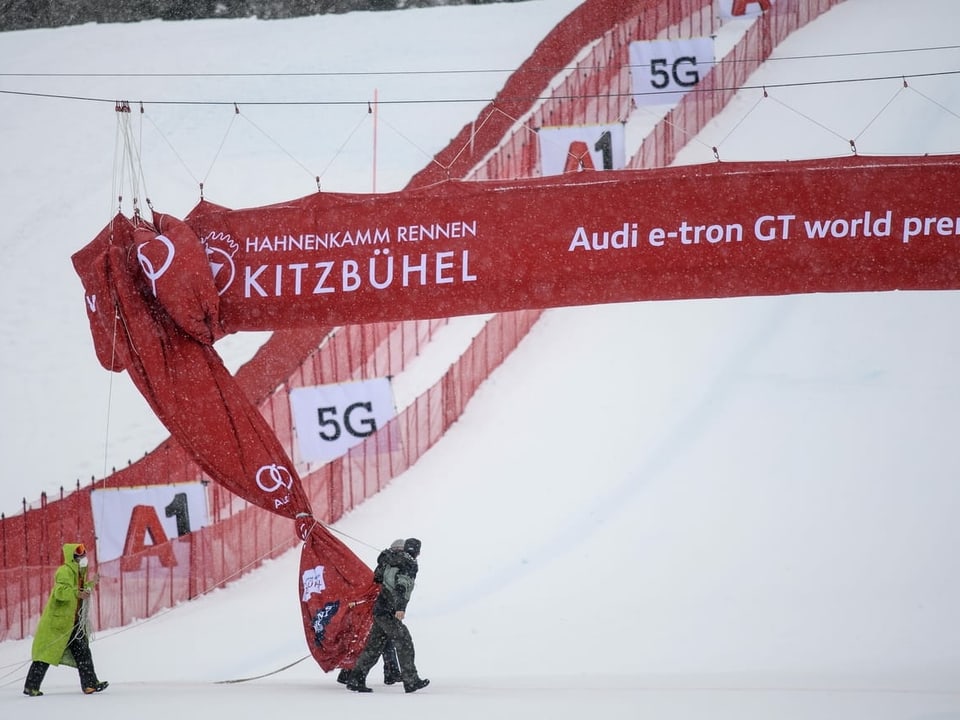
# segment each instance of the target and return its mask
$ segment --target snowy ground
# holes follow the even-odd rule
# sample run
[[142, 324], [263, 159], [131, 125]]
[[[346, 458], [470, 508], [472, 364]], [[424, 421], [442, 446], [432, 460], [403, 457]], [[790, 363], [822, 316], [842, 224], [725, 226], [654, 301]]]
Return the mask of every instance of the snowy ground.
[[[958, 292], [835, 295], [633, 304], [550, 311], [476, 396], [462, 419], [418, 465], [336, 525], [349, 545], [371, 564], [379, 547], [404, 534], [422, 537], [421, 577], [408, 617], [429, 689], [410, 697], [371, 676], [372, 696], [349, 694], [308, 660], [259, 680], [225, 683], [276, 671], [306, 655], [296, 602], [296, 552], [220, 591], [133, 626], [101, 633], [92, 647], [108, 692], [85, 699], [69, 669], [51, 669], [41, 700], [20, 697], [30, 642], [0, 643], [0, 712], [6, 717], [171, 718], [214, 713], [250, 719], [272, 712], [434, 719], [505, 717], [750, 720], [945, 720], [960, 718], [960, 580], [949, 571], [960, 537], [955, 428], [960, 426]], [[60, 409], [73, 420], [106, 405], [83, 318], [62, 318], [80, 287], [60, 267], [52, 319], [10, 291], [30, 287], [7, 266], [3, 400], [17, 421], [2, 442], [11, 462], [33, 470], [39, 457], [64, 462], [30, 434]], [[111, 170], [84, 156], [81, 184], [63, 180], [62, 154], [42, 144], [91, 148], [103, 111], [48, 103], [41, 118], [29, 114], [35, 103], [0, 95], [0, 125], [23, 140], [11, 146], [30, 183], [3, 175], [9, 204], [0, 236], [23, 263], [50, 237], [45, 257], [52, 268], [100, 227], [87, 207]], [[875, 93], [799, 90], [778, 100], [797, 109], [749, 128], [748, 143], [734, 129], [756, 98], [742, 97], [692, 144], [734, 149], [769, 158], [839, 154], [832, 132], [814, 144], [809, 116], [842, 134], [857, 134], [898, 90], [871, 83]], [[952, 1], [849, 0], [792, 38], [776, 56], [952, 46], [960, 11]], [[869, 132], [878, 153], [959, 150], [960, 82], [948, 75], [919, 88], [937, 104], [909, 92], [898, 95]], [[455, 30], [465, 38], [512, 36], [516, 65], [562, 12], [554, 0], [423, 12], [414, 17], [437, 19], [433, 40]], [[2, 66], [36, 44], [45, 69], [77, 66], [95, 38], [106, 48], [136, 47], [141, 25], [0, 35]], [[214, 35], [206, 24], [147, 24], [171, 58], [186, 65], [198, 43], [236, 32], [265, 34], [257, 48], [296, 48], [290, 38], [318, 19], [279, 24], [227, 23]], [[960, 70], [960, 52], [951, 49], [833, 60], [815, 76], [886, 73]], [[100, 383], [100, 390], [54, 391], [52, 400], [33, 385], [74, 362], [85, 384]], [[807, 76], [809, 60], [768, 62], [751, 84]], [[47, 486], [47, 479], [4, 479], [7, 507]], [[354, 16], [356, 37], [370, 37], [387, 15]], [[141, 432], [135, 402], [113, 411], [130, 433]], [[200, 120], [175, 127], [186, 144], [206, 126]], [[173, 213], [190, 207], [189, 192], [171, 180], [164, 191], [186, 193]], [[85, 459], [66, 438], [59, 446], [72, 464]], [[143, 451], [161, 437], [143, 423]], [[87, 114], [82, 133], [65, 120]], [[180, 96], [178, 80], [163, 91]], [[444, 138], [460, 127], [451, 117]]]

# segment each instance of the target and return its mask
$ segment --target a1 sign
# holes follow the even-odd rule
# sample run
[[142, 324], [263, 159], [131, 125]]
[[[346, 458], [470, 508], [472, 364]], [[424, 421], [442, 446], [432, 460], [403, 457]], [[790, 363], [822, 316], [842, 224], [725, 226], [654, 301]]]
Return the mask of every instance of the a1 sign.
[[625, 131], [622, 123], [606, 125], [593, 125], [554, 127], [543, 127], [539, 129], [538, 136], [541, 166], [541, 175], [546, 176], [584, 170], [611, 170], [622, 169], [625, 164]]
[[372, 380], [292, 389], [289, 395], [296, 431], [296, 437], [302, 460], [313, 463], [327, 462], [343, 455], [352, 447], [362, 442], [390, 421], [396, 413], [389, 377]]
[[648, 105], [677, 104], [684, 94], [697, 85], [703, 77], [715, 64], [714, 38], [698, 38], [667, 40], [639, 41], [630, 43], [631, 88], [636, 106]]
[[173, 549], [168, 541], [185, 535], [208, 525], [206, 493], [202, 483], [192, 483], [126, 488], [100, 489], [90, 493], [97, 543], [97, 562], [102, 563], [119, 558], [123, 559], [123, 570], [128, 571], [139, 569], [144, 555], [156, 555], [163, 567], [177, 565]]

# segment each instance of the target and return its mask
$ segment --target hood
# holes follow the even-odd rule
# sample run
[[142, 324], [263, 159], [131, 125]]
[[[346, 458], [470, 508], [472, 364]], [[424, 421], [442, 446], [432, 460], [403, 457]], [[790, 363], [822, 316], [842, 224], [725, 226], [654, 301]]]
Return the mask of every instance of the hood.
[[405, 552], [415, 558], [419, 556], [421, 548], [421, 541], [416, 538], [406, 538], [403, 548]]
[[63, 555], [64, 563], [67, 564], [74, 562], [73, 557], [76, 550], [80, 545], [80, 543], [65, 543], [63, 546]]

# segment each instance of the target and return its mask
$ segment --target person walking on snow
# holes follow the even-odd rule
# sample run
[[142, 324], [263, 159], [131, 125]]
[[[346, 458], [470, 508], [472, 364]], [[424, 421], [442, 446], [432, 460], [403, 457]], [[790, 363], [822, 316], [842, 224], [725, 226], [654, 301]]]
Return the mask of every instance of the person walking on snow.
[[373, 610], [373, 624], [365, 646], [347, 680], [347, 689], [357, 692], [373, 692], [366, 684], [366, 676], [381, 654], [387, 641], [391, 640], [395, 645], [405, 692], [415, 692], [429, 685], [429, 680], [420, 678], [415, 663], [415, 652], [413, 640], [408, 629], [404, 623], [405, 611], [412, 593], [419, 567], [417, 559], [420, 553], [421, 541], [415, 538], [407, 538], [401, 550], [390, 548], [382, 552], [373, 579], [381, 585]]
[[32, 646], [32, 662], [27, 675], [23, 692], [27, 696], [36, 697], [42, 695], [40, 687], [50, 665], [66, 665], [78, 668], [81, 690], [87, 695], [107, 689], [108, 682], [98, 680], [89, 646], [88, 604], [98, 577], [87, 578], [87, 558], [85, 545], [76, 543], [66, 543], [62, 547], [64, 562], [56, 571], [52, 590], [45, 608], [41, 615]]
[[[391, 639], [387, 638], [382, 652], [384, 679], [384, 685], [392, 685], [401, 681], [402, 679], [396, 647]], [[381, 578], [385, 567], [386, 558], [390, 556], [390, 551], [402, 552], [406, 539], [400, 538], [393, 541], [389, 547], [378, 555], [378, 568]], [[346, 684], [350, 677], [351, 669], [343, 668], [338, 675], [337, 681], [342, 684]]]

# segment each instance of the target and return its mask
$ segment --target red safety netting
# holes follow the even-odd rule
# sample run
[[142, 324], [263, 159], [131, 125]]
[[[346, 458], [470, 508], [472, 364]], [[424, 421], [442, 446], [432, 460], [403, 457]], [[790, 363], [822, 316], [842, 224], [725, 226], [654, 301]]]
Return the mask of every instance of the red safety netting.
[[[107, 563], [93, 565], [102, 578], [92, 617], [96, 629], [120, 626], [228, 583], [298, 544], [287, 519], [245, 503], [215, 485], [209, 487], [213, 504], [219, 503], [218, 517], [211, 526], [170, 541], [170, 547], [159, 546]], [[507, 357], [537, 319], [540, 311], [524, 311], [493, 316], [463, 355], [438, 382], [374, 436], [349, 451], [347, 455], [301, 476], [316, 519], [329, 524], [368, 498], [417, 461], [438, 440], [462, 412], [469, 399], [486, 377]], [[56, 564], [0, 570], [0, 618], [5, 640], [30, 635], [45, 601]], [[423, 331], [429, 324], [417, 328], [407, 324], [406, 332], [397, 327], [387, 335], [386, 345], [378, 344], [379, 362], [368, 358], [371, 369], [425, 342]], [[89, 499], [77, 510], [89, 514]], [[363, 333], [357, 330], [351, 339], [358, 342]], [[83, 497], [88, 491], [69, 496]]]
[[[539, 109], [537, 119], [527, 125], [591, 122], [622, 118], [630, 84], [618, 59], [632, 39], [651, 38], [672, 25], [687, 33], [702, 33], [713, 27], [709, 0], [636, 1], [631, 3], [593, 0], [584, 4], [543, 43], [524, 68], [563, 67], [584, 45], [575, 41], [600, 37], [590, 56]], [[339, 461], [303, 472], [304, 486], [317, 518], [329, 522], [374, 493], [433, 444], [460, 413], [474, 390], [520, 339], [538, 315], [537, 311], [499, 314], [446, 376], [383, 432], [398, 437], [396, 453], [376, 452], [372, 439]], [[295, 544], [288, 521], [247, 505], [215, 485], [208, 486], [213, 526], [175, 541], [177, 559], [187, 552], [188, 578], [165, 567], [148, 574], [146, 564], [127, 579], [122, 569], [100, 590], [95, 620], [100, 628], [119, 625], [228, 582], [248, 568], [230, 557], [235, 549], [254, 549], [266, 558]], [[278, 433], [287, 452], [293, 454], [287, 393], [291, 387], [382, 375], [386, 367], [396, 369], [430, 337], [431, 323], [379, 323], [341, 329], [346, 338], [337, 352], [325, 353], [316, 348], [317, 329], [276, 331], [269, 351], [260, 354], [236, 377]], [[0, 522], [0, 539], [5, 550], [0, 580], [0, 640], [30, 634], [44, 602], [62, 541], [93, 535], [88, 486], [80, 490]], [[444, 167], [443, 178], [460, 177], [485, 156], [472, 178], [519, 177], [530, 174], [537, 160], [535, 139], [526, 127], [514, 129], [505, 144], [495, 147], [515, 119], [532, 109], [511, 106], [509, 114], [486, 112], [443, 151], [458, 163], [431, 163], [432, 172]], [[714, 82], [730, 88], [751, 70], [744, 61], [760, 63], [778, 41], [840, 0], [808, 0], [777, 4], [734, 49], [728, 75]], [[660, 123], [634, 160], [633, 166], [665, 165], [686, 139], [723, 106], [714, 93], [691, 94], [677, 111], [684, 115]], [[115, 486], [193, 481], [203, 475], [176, 442], [168, 441], [145, 459], [95, 484]], [[610, 9], [634, 14], [631, 19], [602, 27], [598, 18], [611, 18]], [[572, 101], [563, 98], [589, 91], [595, 84], [601, 97]], [[410, 186], [423, 185], [441, 178], [426, 173], [414, 179]], [[477, 127], [493, 130], [499, 122], [499, 135], [480, 136]], [[590, 65], [603, 66], [603, 77], [588, 73]], [[692, 123], [682, 134], [671, 127], [681, 122]], [[278, 389], [270, 377], [288, 377]], [[290, 347], [290, 353], [277, 352], [277, 346]], [[469, 143], [471, 153], [457, 154]]]

